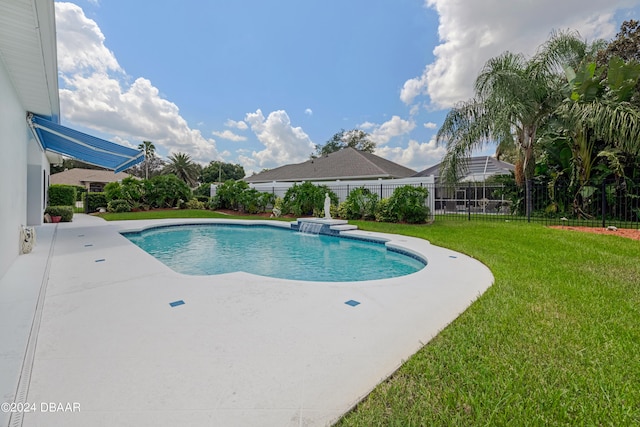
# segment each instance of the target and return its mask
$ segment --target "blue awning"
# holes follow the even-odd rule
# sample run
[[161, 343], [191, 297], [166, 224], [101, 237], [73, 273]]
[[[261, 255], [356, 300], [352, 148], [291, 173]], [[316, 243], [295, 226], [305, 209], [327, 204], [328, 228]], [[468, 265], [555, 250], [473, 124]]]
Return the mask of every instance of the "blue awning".
[[69, 156], [87, 163], [120, 172], [144, 161], [144, 151], [122, 146], [75, 130], [35, 115], [29, 115], [28, 122], [44, 149], [63, 155]]

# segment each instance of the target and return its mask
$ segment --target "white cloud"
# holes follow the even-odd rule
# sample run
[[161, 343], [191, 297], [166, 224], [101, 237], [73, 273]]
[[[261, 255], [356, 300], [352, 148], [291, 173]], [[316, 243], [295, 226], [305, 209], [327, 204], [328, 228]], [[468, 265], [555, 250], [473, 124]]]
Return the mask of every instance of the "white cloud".
[[57, 46], [58, 64], [59, 72], [63, 74], [75, 74], [85, 72], [105, 72], [109, 71], [124, 72], [113, 54], [104, 44], [105, 38], [96, 22], [86, 17], [80, 7], [72, 3], [55, 2], [56, 14]]
[[407, 147], [390, 147], [386, 146], [377, 148], [375, 154], [382, 157], [402, 165], [418, 171], [418, 172], [440, 162], [446, 151], [444, 147], [437, 145], [435, 139], [431, 139], [429, 142], [421, 143], [412, 139], [409, 142]]
[[229, 119], [228, 119], [225, 124], [226, 127], [230, 127], [235, 128], [240, 130], [244, 130], [248, 129], [248, 125], [243, 121], [236, 121]]
[[371, 140], [379, 145], [383, 145], [389, 142], [393, 138], [411, 132], [415, 127], [415, 122], [404, 120], [399, 117], [394, 115], [391, 119], [380, 125], [378, 125], [368, 122], [358, 125], [359, 128], [364, 129], [370, 129]]
[[537, 47], [548, 39], [552, 30], [577, 29], [585, 39], [592, 41], [596, 38], [611, 39], [618, 29], [613, 17], [615, 10], [640, 4], [639, 0], [626, 0], [604, 3], [600, 0], [539, 0], [535, 2], [493, 0], [477, 1], [426, 0], [425, 4], [438, 12], [440, 25], [438, 31], [441, 42], [434, 50], [435, 62], [428, 64], [421, 75], [405, 81], [399, 98], [408, 105], [421, 95], [428, 95], [433, 106], [444, 109], [450, 107], [457, 102], [471, 97], [475, 78], [485, 62], [507, 50], [532, 55]]
[[229, 130], [225, 130], [221, 132], [214, 131], [212, 134], [219, 137], [223, 139], [234, 141], [244, 141], [248, 139], [244, 136], [238, 135]]
[[426, 122], [428, 123], [424, 123], [424, 127], [428, 129], [433, 129], [437, 128], [437, 124], [432, 122]]
[[131, 145], [137, 146], [136, 141], [149, 140], [171, 153], [180, 151], [189, 154], [195, 161], [208, 162], [219, 157], [214, 140], [203, 137], [199, 130], [191, 129], [175, 104], [161, 97], [158, 89], [147, 79], [139, 77], [130, 85], [126, 84], [127, 77], [114, 56], [104, 45], [104, 36], [95, 22], [85, 16], [83, 10], [74, 4], [55, 2], [56, 12], [59, 69], [61, 80], [60, 99], [62, 115], [65, 120], [110, 134], [127, 141], [132, 140]]
[[301, 127], [293, 127], [289, 117], [284, 110], [272, 111], [266, 119], [259, 108], [255, 113], [247, 113], [245, 119], [260, 142], [265, 146], [264, 150], [252, 152], [252, 156], [239, 156], [240, 161], [247, 171], [258, 171], [264, 168], [272, 168], [291, 163], [301, 162], [307, 160], [316, 147]]
[[306, 109], [305, 109], [304, 113], [309, 116], [312, 116], [313, 114], [313, 113], [312, 109], [308, 108]]

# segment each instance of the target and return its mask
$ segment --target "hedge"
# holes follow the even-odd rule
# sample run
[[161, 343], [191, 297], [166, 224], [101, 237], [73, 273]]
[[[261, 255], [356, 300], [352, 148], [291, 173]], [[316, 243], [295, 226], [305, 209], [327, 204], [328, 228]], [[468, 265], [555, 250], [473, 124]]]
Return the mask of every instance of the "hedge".
[[75, 186], [60, 184], [53, 184], [49, 186], [48, 197], [49, 195], [49, 206], [75, 206], [76, 198], [76, 188]]

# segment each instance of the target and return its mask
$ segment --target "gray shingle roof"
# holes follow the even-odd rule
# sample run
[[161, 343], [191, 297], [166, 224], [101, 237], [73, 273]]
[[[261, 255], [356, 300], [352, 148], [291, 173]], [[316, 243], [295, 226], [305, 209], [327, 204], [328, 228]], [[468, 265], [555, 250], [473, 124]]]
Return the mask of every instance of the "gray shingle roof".
[[123, 172], [115, 173], [112, 171], [98, 170], [78, 168], [73, 168], [51, 175], [50, 180], [51, 184], [62, 184], [71, 185], [86, 186], [86, 183], [107, 183], [119, 181], [132, 175]]
[[417, 172], [413, 170], [370, 153], [361, 151], [348, 147], [327, 155], [301, 163], [282, 166], [244, 178], [245, 181], [253, 183], [279, 181], [317, 181], [328, 180], [394, 178], [401, 178], [413, 176]]
[[[466, 167], [461, 172], [461, 181], [484, 181], [488, 176], [507, 174], [515, 169], [515, 166], [509, 163], [497, 160], [496, 158], [489, 156], [480, 156], [478, 157], [472, 157], [467, 160]], [[432, 175], [438, 178], [440, 174], [440, 170], [441, 162], [414, 175], [416, 177], [424, 177]]]

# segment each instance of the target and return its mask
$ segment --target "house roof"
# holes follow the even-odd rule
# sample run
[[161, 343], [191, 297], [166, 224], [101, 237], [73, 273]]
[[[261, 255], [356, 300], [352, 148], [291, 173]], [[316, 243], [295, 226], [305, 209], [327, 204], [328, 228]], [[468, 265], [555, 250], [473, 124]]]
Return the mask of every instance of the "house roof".
[[[491, 156], [481, 156], [477, 157], [472, 157], [467, 160], [465, 168], [461, 170], [461, 182], [471, 182], [484, 181], [489, 177], [495, 175], [502, 175], [507, 174], [511, 171], [515, 170], [515, 166], [509, 163], [498, 160]], [[437, 179], [440, 175], [441, 162], [414, 175], [416, 177], [422, 177], [434, 175]]]
[[289, 182], [296, 181], [355, 179], [402, 178], [413, 176], [415, 171], [370, 153], [348, 147], [327, 155], [296, 164], [287, 165], [266, 171], [244, 178], [245, 181], [253, 183], [279, 181]]
[[51, 184], [60, 184], [86, 186], [84, 185], [88, 182], [103, 183], [118, 182], [132, 175], [123, 172], [115, 173], [112, 171], [77, 168], [73, 168], [54, 174], [50, 175], [50, 180]]

